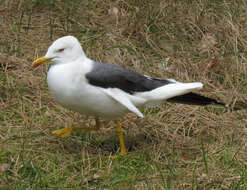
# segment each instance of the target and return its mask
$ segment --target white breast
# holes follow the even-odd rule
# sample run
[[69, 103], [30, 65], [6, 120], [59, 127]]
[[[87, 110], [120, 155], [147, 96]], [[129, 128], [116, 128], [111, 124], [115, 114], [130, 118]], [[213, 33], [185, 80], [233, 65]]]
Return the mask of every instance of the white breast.
[[65, 107], [83, 114], [102, 117], [106, 119], [112, 119], [121, 115], [128, 111], [124, 106], [120, 104], [115, 100], [104, 93], [100, 87], [89, 85], [85, 77], [85, 73], [89, 72], [92, 68], [92, 64], [85, 64], [85, 62], [78, 66], [77, 62], [73, 63], [52, 65], [47, 74], [47, 81], [49, 89], [51, 93], [55, 100]]

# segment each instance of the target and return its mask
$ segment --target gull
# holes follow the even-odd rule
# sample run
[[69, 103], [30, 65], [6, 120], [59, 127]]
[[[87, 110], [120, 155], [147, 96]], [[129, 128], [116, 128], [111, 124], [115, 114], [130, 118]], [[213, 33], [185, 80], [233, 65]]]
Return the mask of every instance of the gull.
[[210, 98], [192, 92], [196, 90], [202, 89], [203, 85], [201, 82], [195, 82], [187, 83], [179, 82], [173, 79], [154, 78], [114, 64], [110, 64], [94, 61], [86, 56], [78, 40], [72, 36], [64, 36], [54, 41], [48, 49], [44, 57], [39, 58], [34, 61], [32, 66], [37, 67], [45, 63], [49, 63], [49, 68], [47, 74], [47, 81], [49, 90], [56, 101], [66, 108], [89, 116], [94, 116], [97, 124], [93, 127], [66, 127], [52, 132], [61, 137], [66, 137], [70, 135], [73, 130], [99, 130], [100, 126], [99, 117], [108, 120], [114, 120], [118, 133], [120, 145], [120, 151], [119, 155], [126, 155], [126, 148], [124, 142], [122, 127], [118, 120], [121, 117], [126, 113], [131, 112], [142, 118], [143, 114], [140, 110], [140, 108], [151, 105], [157, 105], [165, 102], [165, 101], [178, 103], [204, 106], [207, 105], [215, 105], [224, 106], [224, 104]]

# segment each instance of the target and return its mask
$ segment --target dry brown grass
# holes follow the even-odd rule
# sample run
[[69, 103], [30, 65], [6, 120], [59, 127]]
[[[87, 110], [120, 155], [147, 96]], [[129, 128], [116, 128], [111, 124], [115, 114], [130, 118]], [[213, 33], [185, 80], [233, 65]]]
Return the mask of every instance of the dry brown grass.
[[[246, 163], [247, 159], [246, 135], [247, 69], [246, 53], [247, 49], [247, 5], [246, 1], [167, 1], [163, 0], [143, 1], [110, 1], [106, 0], [80, 1], [45, 0], [21, 1], [0, 1], [0, 162], [0, 187], [4, 189], [172, 189], [247, 189]], [[126, 157], [112, 160], [107, 156], [118, 153], [118, 140], [112, 123], [105, 123], [105, 127], [99, 132], [90, 133], [85, 132], [73, 134], [70, 138], [60, 139], [51, 134], [52, 130], [71, 124], [78, 125], [91, 125], [93, 120], [64, 109], [54, 102], [48, 91], [45, 79], [47, 68], [43, 67], [35, 71], [29, 67], [36, 57], [44, 55], [51, 42], [57, 38], [68, 34], [76, 36], [81, 42], [87, 55], [92, 59], [121, 65], [152, 76], [174, 78], [181, 81], [202, 81], [206, 87], [200, 93], [229, 104], [231, 108], [237, 105], [244, 109], [237, 111], [224, 110], [220, 108], [189, 106], [174, 104], [165, 104], [157, 108], [144, 109], [145, 119], [140, 119], [130, 113], [120, 121], [125, 129], [125, 137], [129, 153]]]

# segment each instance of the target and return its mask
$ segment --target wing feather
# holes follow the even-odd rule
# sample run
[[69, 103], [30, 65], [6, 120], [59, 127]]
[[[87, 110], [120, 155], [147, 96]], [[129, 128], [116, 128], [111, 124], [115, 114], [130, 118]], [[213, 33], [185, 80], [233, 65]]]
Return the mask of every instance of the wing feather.
[[142, 92], [149, 91], [167, 84], [173, 83], [172, 81], [164, 79], [152, 78], [132, 70], [126, 69], [122, 67], [117, 65], [94, 62], [93, 68], [90, 72], [86, 74], [86, 77], [88, 81], [91, 85], [93, 85], [105, 88], [118, 88], [130, 94], [133, 94], [137, 92]]
[[112, 98], [124, 106], [130, 111], [135, 113], [136, 114], [140, 117], [144, 117], [143, 115], [138, 109], [129, 99], [122, 91], [122, 90], [115, 88], [108, 88], [106, 89], [102, 88], [103, 92], [105, 93]]

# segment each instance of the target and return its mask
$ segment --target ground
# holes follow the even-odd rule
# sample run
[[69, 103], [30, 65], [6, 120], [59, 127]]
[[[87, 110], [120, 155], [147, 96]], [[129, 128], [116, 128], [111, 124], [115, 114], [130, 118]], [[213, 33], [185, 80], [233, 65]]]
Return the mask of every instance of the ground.
[[[99, 0], [71, 1], [67, 0], [1, 0], [0, 6], [0, 189], [90, 189], [186, 189], [247, 189], [247, 120], [246, 116], [247, 90], [247, 4], [245, 0], [233, 1], [192, 1], [154, 0], [150, 1], [132, 0], [121, 1]], [[77, 132], [64, 139], [59, 138], [52, 134], [53, 130], [71, 125], [78, 126], [90, 126], [94, 124], [94, 120], [65, 109], [56, 103], [48, 92], [46, 81], [46, 73], [48, 65], [35, 69], [31, 68], [32, 61], [36, 58], [44, 55], [51, 42], [64, 35], [75, 35], [82, 44], [85, 52], [92, 59], [124, 66], [154, 77], [167, 77], [186, 82], [201, 81], [205, 86], [199, 93], [230, 105], [228, 109], [209, 107], [203, 107], [166, 103], [158, 107], [148, 108], [142, 110], [145, 116], [142, 120], [133, 114], [129, 114], [119, 120], [123, 124], [128, 156], [113, 159], [109, 156], [119, 153], [119, 144], [114, 123], [103, 121], [104, 125], [99, 132]], [[232, 110], [235, 106], [240, 110]]]

